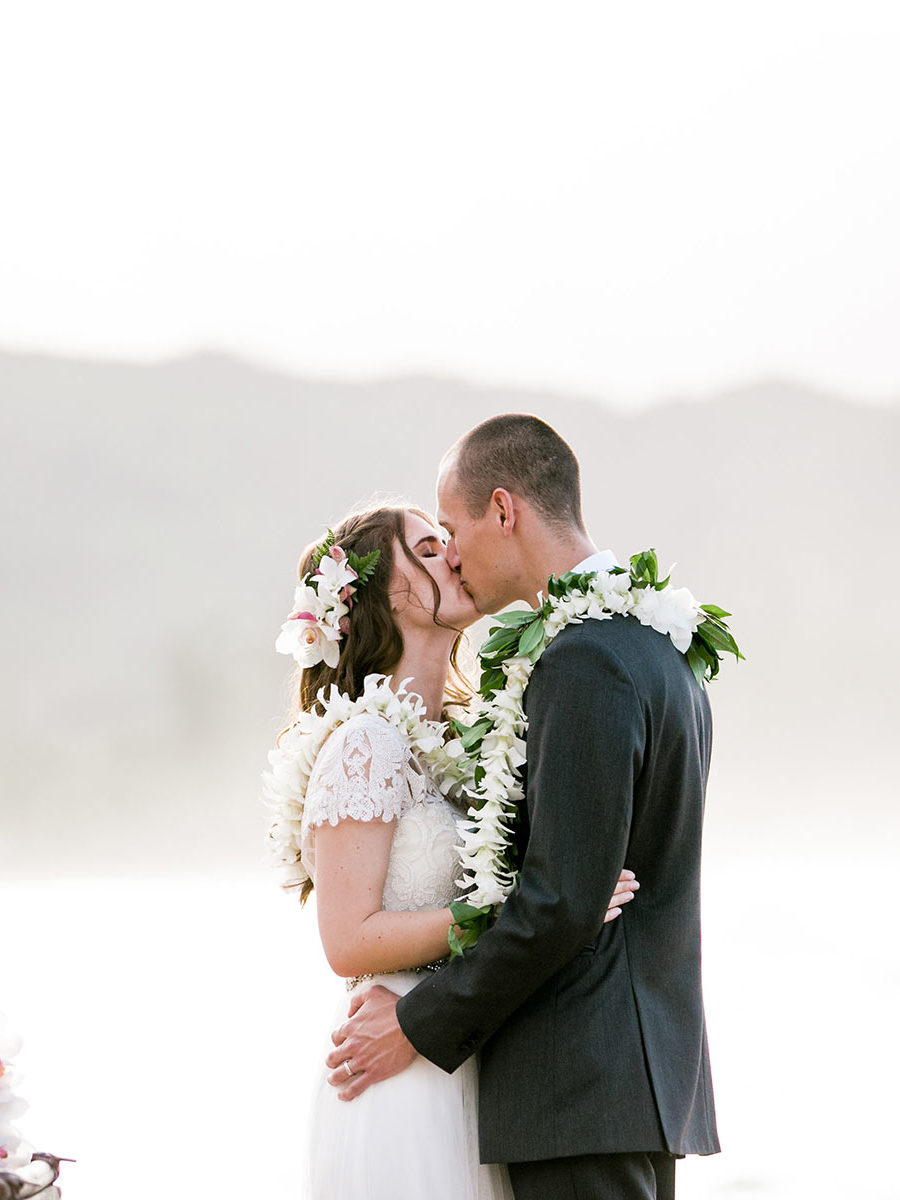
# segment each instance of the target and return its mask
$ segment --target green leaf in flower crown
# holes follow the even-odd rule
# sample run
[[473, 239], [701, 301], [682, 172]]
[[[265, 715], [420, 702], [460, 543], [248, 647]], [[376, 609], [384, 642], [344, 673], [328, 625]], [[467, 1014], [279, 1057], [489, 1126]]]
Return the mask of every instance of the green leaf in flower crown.
[[539, 616], [525, 631], [519, 640], [518, 649], [518, 654], [522, 656], [530, 656], [538, 646], [545, 642], [545, 629], [543, 621]]
[[318, 567], [323, 557], [329, 553], [335, 542], [335, 536], [332, 530], [329, 529], [324, 540], [315, 551], [313, 557], [313, 563], [314, 567]]
[[352, 552], [348, 555], [348, 566], [357, 573], [359, 584], [364, 584], [370, 579], [380, 559], [381, 550], [376, 549], [363, 556], [359, 556]]

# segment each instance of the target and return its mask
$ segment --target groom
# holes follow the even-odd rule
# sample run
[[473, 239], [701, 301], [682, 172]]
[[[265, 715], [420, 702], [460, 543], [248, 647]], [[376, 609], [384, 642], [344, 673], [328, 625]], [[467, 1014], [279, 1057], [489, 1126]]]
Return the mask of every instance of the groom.
[[[329, 1081], [348, 1099], [408, 1066], [419, 1052], [449, 1073], [480, 1050], [480, 1146], [482, 1161], [508, 1163], [517, 1200], [595, 1197], [605, 1200], [660, 1200], [674, 1196], [674, 1158], [718, 1151], [701, 988], [699, 888], [701, 830], [711, 737], [709, 700], [671, 640], [626, 616], [568, 626], [550, 643], [535, 667], [524, 700], [528, 721], [526, 798], [519, 824], [520, 883], [477, 944], [399, 1000], [384, 988], [372, 987], [334, 1037]], [[511, 414], [486, 420], [459, 440], [441, 462], [438, 519], [450, 535], [447, 556], [482, 612], [493, 613], [520, 599], [535, 604], [550, 575], [606, 569], [615, 564], [610, 552], [597, 553], [582, 524], [578, 463], [569, 447], [551, 428], [533, 416]], [[625, 862], [641, 882], [640, 899], [606, 926], [601, 918]], [[338, 1068], [352, 1057], [353, 1078]]]

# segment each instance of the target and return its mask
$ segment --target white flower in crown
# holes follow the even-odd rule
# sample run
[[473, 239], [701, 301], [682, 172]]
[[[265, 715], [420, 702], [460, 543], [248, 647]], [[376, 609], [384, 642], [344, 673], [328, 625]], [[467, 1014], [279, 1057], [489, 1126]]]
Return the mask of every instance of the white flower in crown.
[[[340, 595], [342, 589], [354, 583], [358, 577], [357, 572], [350, 567], [345, 553], [340, 547], [334, 546], [320, 561], [316, 575], [321, 577], [324, 582], [326, 590], [333, 595]], [[318, 589], [322, 588], [321, 580]]]
[[302, 668], [309, 668], [323, 661], [333, 668], [337, 667], [340, 654], [339, 644], [343, 635], [340, 629], [333, 626], [324, 618], [317, 618], [305, 610], [291, 615], [282, 627], [282, 631], [276, 642], [276, 650], [281, 653], [290, 654]]
[[324, 661], [331, 668], [337, 667], [340, 654], [340, 642], [349, 631], [349, 617], [356, 589], [369, 579], [378, 561], [379, 552], [375, 551], [360, 558], [352, 553], [348, 556], [342, 548], [333, 544], [333, 536], [330, 532], [317, 554], [315, 569], [304, 577], [295, 590], [294, 605], [276, 641], [276, 651], [291, 655], [304, 670]]

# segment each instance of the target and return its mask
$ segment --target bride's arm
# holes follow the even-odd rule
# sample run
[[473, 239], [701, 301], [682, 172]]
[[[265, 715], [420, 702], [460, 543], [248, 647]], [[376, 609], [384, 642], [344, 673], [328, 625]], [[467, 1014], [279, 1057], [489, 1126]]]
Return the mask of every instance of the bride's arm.
[[[381, 904], [395, 822], [342, 820], [333, 826], [326, 824], [317, 829], [316, 863], [316, 887], [319, 933], [329, 964], [337, 975], [348, 977], [393, 971], [430, 963], [448, 954], [447, 934], [452, 920], [450, 909], [384, 912]], [[639, 886], [632, 871], [622, 871], [605, 914], [604, 924], [616, 918]]]
[[452, 919], [449, 908], [401, 912], [382, 911], [382, 896], [396, 821], [343, 819], [335, 825], [323, 824], [316, 830], [316, 903], [320, 936], [330, 966], [339, 975], [347, 977], [393, 971], [429, 963], [448, 954], [447, 936]]

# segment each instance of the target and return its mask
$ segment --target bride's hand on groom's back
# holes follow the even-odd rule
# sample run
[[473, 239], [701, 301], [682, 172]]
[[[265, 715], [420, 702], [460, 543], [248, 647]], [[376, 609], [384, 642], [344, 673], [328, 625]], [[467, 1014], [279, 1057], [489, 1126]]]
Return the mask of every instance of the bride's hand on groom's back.
[[608, 923], [616, 919], [621, 913], [624, 905], [632, 900], [636, 891], [640, 886], [633, 871], [623, 869], [620, 875], [604, 916], [603, 924]]

